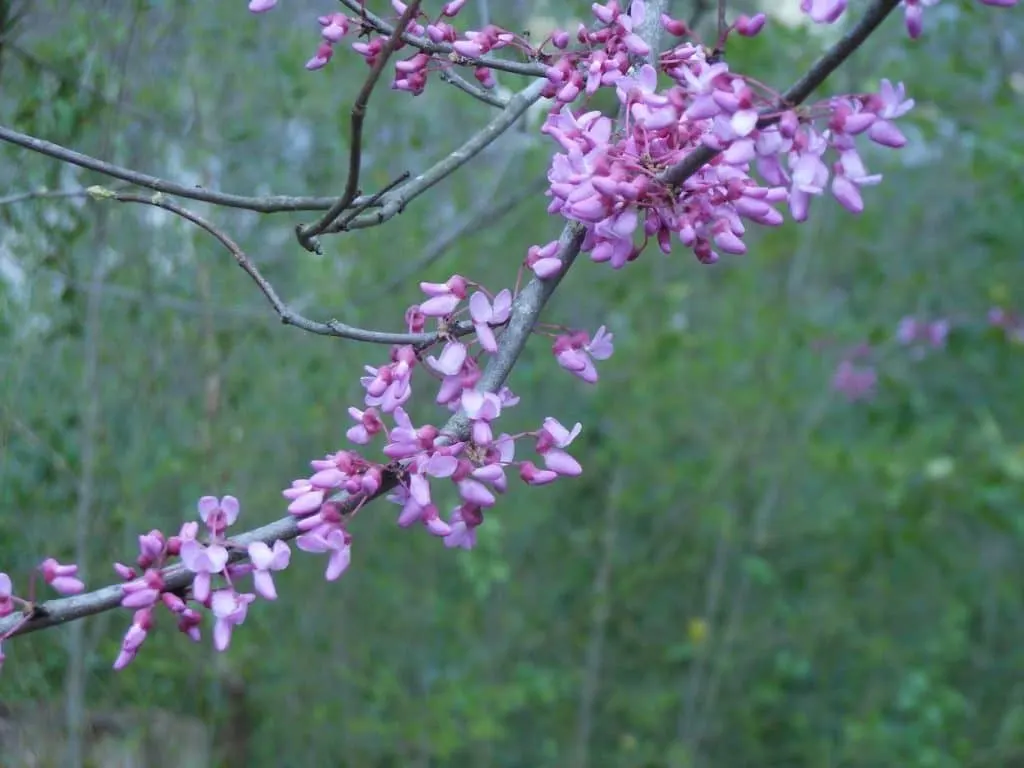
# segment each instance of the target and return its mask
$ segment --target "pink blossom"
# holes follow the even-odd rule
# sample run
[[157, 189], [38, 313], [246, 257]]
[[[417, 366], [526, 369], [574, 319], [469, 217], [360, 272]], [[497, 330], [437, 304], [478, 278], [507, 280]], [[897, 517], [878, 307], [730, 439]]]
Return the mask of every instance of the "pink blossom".
[[551, 417], [544, 419], [544, 426], [537, 434], [536, 450], [542, 457], [547, 469], [563, 476], [575, 476], [582, 473], [582, 468], [578, 461], [563, 449], [569, 446], [579, 434], [582, 428], [581, 424], [577, 423], [571, 431], [567, 429], [558, 421]]
[[476, 545], [476, 536], [475, 529], [483, 523], [483, 514], [480, 508], [468, 503], [464, 503], [453, 510], [449, 520], [450, 532], [444, 538], [445, 547], [471, 549]]
[[249, 11], [253, 13], [262, 13], [270, 10], [276, 6], [278, 0], [250, 0], [248, 7]]
[[766, 21], [766, 17], [764, 13], [758, 13], [752, 17], [742, 14], [738, 16], [733, 26], [739, 34], [748, 37], [754, 37], [761, 31], [764, 26]]
[[558, 336], [553, 345], [552, 350], [559, 365], [588, 383], [597, 383], [598, 374], [592, 360], [606, 360], [613, 354], [613, 334], [607, 332], [604, 326], [600, 326], [592, 340], [585, 332], [579, 331], [572, 334]]
[[258, 593], [268, 600], [275, 600], [277, 595], [271, 572], [284, 569], [289, 566], [291, 551], [284, 541], [276, 540], [272, 550], [266, 543], [258, 541], [250, 544], [247, 551], [253, 566], [254, 586]]
[[539, 278], [546, 279], [559, 273], [563, 265], [557, 256], [559, 248], [559, 241], [555, 240], [542, 247], [534, 245], [529, 248], [526, 260], [526, 266], [534, 272]]
[[350, 544], [351, 538], [347, 532], [339, 528], [335, 528], [326, 533], [315, 532], [299, 536], [296, 543], [300, 550], [313, 553], [330, 553], [325, 578], [330, 581], [338, 579], [347, 568], [351, 559]]
[[221, 572], [227, 564], [228, 558], [228, 552], [223, 546], [216, 544], [205, 546], [194, 540], [189, 540], [182, 543], [180, 556], [184, 566], [196, 574], [192, 586], [193, 594], [196, 600], [202, 603], [209, 599], [212, 575]]
[[8, 574], [0, 571], [0, 619], [9, 615], [15, 610], [14, 602], [12, 582]]
[[219, 500], [212, 496], [205, 496], [199, 499], [197, 507], [200, 518], [214, 535], [220, 535], [229, 527], [235, 523], [238, 517], [240, 506], [237, 498], [228, 495]]
[[47, 558], [40, 566], [40, 570], [43, 574], [45, 582], [62, 595], [71, 595], [81, 593], [85, 588], [83, 582], [76, 577], [78, 566], [73, 564], [63, 565], [53, 558]]
[[914, 100], [905, 98], [905, 91], [902, 82], [894, 86], [888, 79], [882, 79], [879, 93], [872, 96], [868, 104], [878, 116], [867, 131], [868, 137], [880, 145], [896, 148], [906, 145], [906, 139], [901, 132], [891, 121], [903, 116], [914, 107]]
[[462, 394], [461, 401], [462, 407], [472, 424], [472, 439], [478, 446], [488, 446], [493, 440], [490, 423], [500, 417], [502, 405], [501, 400], [496, 394], [485, 392], [479, 392], [475, 390], [465, 390]]
[[844, 12], [847, 4], [847, 0], [801, 0], [800, 8], [816, 23], [831, 24], [838, 20]]
[[136, 611], [131, 624], [122, 641], [119, 653], [113, 665], [114, 670], [120, 670], [127, 666], [135, 657], [153, 625], [152, 607]]
[[313, 71], [321, 69], [326, 66], [329, 62], [333, 55], [333, 48], [331, 44], [328, 40], [324, 40], [318, 47], [315, 54], [306, 62], [305, 67], [308, 71]]
[[482, 292], [476, 292], [469, 298], [470, 313], [478, 340], [484, 350], [493, 353], [497, 351], [497, 343], [491, 326], [499, 326], [507, 321], [510, 314], [512, 299], [511, 291], [505, 288], [495, 296], [493, 302]]
[[358, 423], [346, 432], [346, 436], [351, 442], [362, 445], [369, 443], [374, 436], [383, 430], [384, 426], [375, 407], [364, 410], [360, 410], [354, 407], [350, 407], [347, 412]]
[[835, 390], [841, 393], [851, 402], [868, 399], [873, 396], [877, 382], [877, 374], [874, 368], [870, 366], [858, 366], [849, 360], [843, 360], [838, 365], [832, 380], [832, 385]]
[[134, 609], [146, 608], [155, 604], [160, 598], [164, 585], [164, 581], [160, 571], [153, 569], [148, 569], [141, 579], [127, 583], [122, 588], [122, 595], [121, 606]]
[[220, 589], [213, 593], [211, 599], [211, 609], [215, 617], [215, 622], [213, 632], [215, 649], [222, 652], [228, 648], [234, 628], [241, 625], [245, 620], [249, 604], [255, 600], [255, 594], [240, 594], [231, 589]]

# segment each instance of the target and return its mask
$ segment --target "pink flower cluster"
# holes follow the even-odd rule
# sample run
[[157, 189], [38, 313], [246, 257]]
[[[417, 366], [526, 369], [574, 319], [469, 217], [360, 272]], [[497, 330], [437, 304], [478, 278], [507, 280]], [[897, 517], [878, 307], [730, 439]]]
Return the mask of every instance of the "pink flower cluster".
[[[566, 450], [582, 429], [578, 423], [571, 430], [549, 416], [537, 431], [517, 434], [497, 433], [494, 427], [504, 412], [520, 401], [507, 386], [495, 394], [476, 389], [482, 372], [481, 357], [497, 353], [501, 329], [509, 319], [513, 298], [508, 288], [493, 295], [458, 274], [441, 283], [420, 283], [426, 299], [405, 312], [409, 332], [422, 332], [432, 319], [445, 343], [437, 356], [407, 345], [393, 347], [388, 364], [367, 368], [362, 381], [365, 408], [349, 408], [354, 424], [346, 433], [350, 443], [367, 446], [380, 434], [387, 464], [370, 462], [352, 450], [343, 450], [312, 462], [313, 475], [296, 480], [283, 493], [290, 501], [287, 511], [299, 518], [299, 548], [333, 553], [327, 576], [335, 579], [347, 564], [350, 538], [335, 498], [378, 493], [387, 473], [397, 478], [397, 486], [387, 499], [401, 507], [397, 522], [403, 528], [418, 524], [450, 547], [471, 548], [486, 511], [507, 488], [506, 470], [516, 467], [521, 480], [530, 485], [547, 485], [562, 476], [580, 475], [583, 467]], [[613, 336], [602, 327], [593, 338], [580, 330], [557, 336], [552, 349], [560, 365], [589, 383], [598, 380], [593, 360], [607, 359], [613, 352]], [[436, 385], [435, 403], [449, 413], [462, 411], [469, 424], [469, 437], [449, 434], [432, 423], [415, 424], [404, 406], [413, 394], [413, 378], [415, 373]], [[530, 460], [516, 460], [516, 441], [531, 438], [542, 467]], [[467, 309], [474, 338], [467, 342], [454, 332]], [[439, 511], [445, 480], [456, 496], [446, 517]]]
[[[778, 98], [761, 92], [743, 76], [732, 74], [726, 62], [713, 60], [706, 48], [686, 42], [660, 55], [660, 68], [675, 84], [664, 92], [657, 89], [658, 70], [647, 64], [632, 74], [624, 73], [630, 59], [621, 49], [614, 67], [604, 57], [599, 79], [587, 79], [586, 90], [613, 85], [627, 118], [623, 131], [614, 133], [612, 120], [596, 110], [577, 115], [566, 105], [550, 115], [541, 130], [561, 145], [549, 172], [549, 211], [586, 226], [583, 248], [595, 260], [619, 268], [638, 257], [653, 236], [664, 253], [671, 253], [673, 235], [705, 264], [718, 260], [719, 252], [745, 254], [745, 221], [774, 226], [784, 221], [775, 204], [786, 201], [795, 220], [806, 220], [811, 199], [829, 187], [838, 201], [853, 213], [864, 210], [860, 187], [879, 183], [881, 175], [867, 173], [854, 141], [861, 133], [880, 145], [899, 148], [907, 141], [892, 121], [912, 109], [913, 101], [905, 98], [903, 87], [883, 81], [880, 93], [834, 98], [802, 110], [771, 111]], [[720, 153], [679, 187], [663, 182], [661, 176], [702, 146]], [[540, 276], [549, 274], [544, 255], [551, 244], [529, 252], [526, 263]], [[633, 25], [642, 19], [643, 3], [632, 3]], [[625, 47], [622, 27], [609, 37], [618, 46]], [[558, 100], [576, 98], [574, 86], [555, 95]], [[553, 67], [547, 78], [560, 81], [564, 74]], [[757, 182], [749, 175], [754, 167], [767, 186]], [[821, 131], [814, 127], [818, 119], [828, 124]], [[828, 165], [825, 154], [831, 151], [837, 157]], [[612, 19], [621, 25], [622, 15]]]
[[[954, 327], [977, 323], [968, 319], [956, 323], [948, 318], [929, 319], [907, 315], [897, 323], [894, 339], [911, 360], [920, 360], [930, 353], [945, 349], [949, 335]], [[833, 389], [851, 402], [867, 400], [874, 396], [878, 382], [877, 368], [870, 360], [876, 350], [866, 343], [860, 343], [843, 355], [834, 372], [831, 384]], [[993, 307], [988, 313], [987, 322], [990, 327], [1002, 330], [1007, 340], [1013, 342], [1024, 342], [1024, 317], [1000, 307]]]
[[[31, 618], [36, 608], [33, 597], [35, 584], [33, 571], [33, 579], [29, 587], [29, 598], [19, 597], [14, 591], [13, 581], [7, 573], [0, 571], [0, 620], [20, 610], [22, 617], [21, 621], [0, 638], [0, 668], [6, 658], [3, 651], [3, 640], [16, 632], [22, 624]], [[37, 571], [42, 574], [45, 582], [59, 594], [66, 596], [75, 595], [84, 591], [85, 585], [78, 577], [78, 566], [74, 564], [62, 564], [54, 558], [47, 558], [39, 566]]]
[[[135, 567], [115, 562], [115, 570], [123, 580], [121, 606], [134, 610], [133, 621], [125, 635], [114, 668], [122, 669], [134, 659], [155, 622], [155, 611], [160, 604], [176, 618], [178, 629], [194, 641], [199, 642], [203, 608], [209, 610], [214, 616], [213, 641], [216, 649], [222, 651], [228, 647], [233, 629], [244, 622], [249, 605], [256, 599], [256, 593], [268, 600], [276, 599], [276, 592], [271, 573], [289, 566], [291, 549], [280, 539], [271, 547], [263, 542], [254, 542], [243, 548], [225, 537], [227, 529], [237, 521], [240, 509], [239, 501], [233, 496], [216, 497], [204, 496], [197, 502], [198, 513], [205, 527], [205, 542], [200, 539], [199, 522], [185, 522], [177, 535], [166, 537], [157, 529], [139, 537], [139, 552], [135, 563], [142, 572], [140, 577]], [[178, 557], [183, 567], [194, 574], [190, 588], [175, 591], [167, 589], [164, 567], [172, 557]], [[252, 574], [255, 593], [238, 591], [238, 580]], [[249, 561], [245, 563], [230, 563], [230, 549], [244, 550]]]

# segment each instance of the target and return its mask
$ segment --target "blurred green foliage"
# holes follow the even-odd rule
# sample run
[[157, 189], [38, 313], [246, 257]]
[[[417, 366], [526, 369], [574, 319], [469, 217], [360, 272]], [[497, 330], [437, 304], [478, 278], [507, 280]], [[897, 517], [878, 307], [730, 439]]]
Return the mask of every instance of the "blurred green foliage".
[[[549, 309], [546, 322], [614, 330], [617, 350], [591, 389], [556, 368], [543, 338], [534, 343], [509, 381], [523, 403], [508, 414], [506, 430], [534, 428], [545, 415], [585, 425], [575, 451], [586, 467], [583, 477], [538, 490], [515, 487], [487, 519], [474, 552], [448, 552], [427, 536], [395, 528], [395, 508], [377, 502], [356, 518], [353, 567], [338, 584], [323, 582], [323, 561], [297, 553], [279, 580], [280, 601], [257, 603], [225, 656], [187, 642], [165, 619], [126, 672], [109, 670], [131, 615], [117, 611], [88, 621], [85, 652], [90, 707], [162, 708], [200, 716], [225, 739], [242, 681], [247, 765], [450, 766], [1010, 766], [1024, 761], [1024, 416], [1022, 348], [984, 323], [990, 305], [1024, 306], [1021, 86], [1024, 18], [950, 1], [929, 11], [926, 37], [909, 44], [895, 18], [826, 87], [827, 93], [874, 89], [882, 76], [905, 81], [918, 106], [905, 123], [912, 145], [900, 153], [868, 148], [865, 161], [886, 176], [858, 218], [816, 199], [810, 223], [751, 233], [749, 254], [707, 269], [681, 250], [666, 258], [652, 250], [621, 272], [580, 262]], [[90, 585], [112, 580], [111, 560], [131, 558], [138, 533], [191, 519], [198, 495], [235, 493], [251, 526], [283, 514], [281, 491], [315, 457], [341, 447], [363, 364], [381, 361], [387, 350], [306, 335], [278, 324], [251, 283], [210, 237], [160, 213], [70, 196], [0, 205], [0, 565], [22, 586], [41, 556], [74, 559], [86, 404], [98, 405], [95, 484], [84, 563]], [[343, 51], [319, 74], [301, 70], [315, 43], [317, 4], [289, 1], [265, 17], [249, 17], [242, 3], [102, 2], [71, 4], [38, 1], [0, 41], [0, 123], [153, 174], [242, 194], [330, 194], [343, 188], [349, 108], [366, 66]], [[392, 280], [482, 204], [505, 198], [544, 173], [552, 144], [531, 130], [510, 135], [385, 227], [326, 239], [322, 258], [299, 250], [290, 233], [309, 217], [193, 207], [236, 236], [287, 300], [311, 317], [397, 330], [421, 279], [442, 280], [456, 270], [497, 289], [511, 283], [526, 248], [558, 233], [539, 196], [450, 247], [438, 260], [396, 286]], [[454, 149], [489, 118], [487, 108], [437, 81], [418, 99], [381, 88], [371, 100], [363, 187], [371, 190]], [[66, 683], [67, 629], [8, 641], [0, 697], [5, 703], [60, 700]], [[825, 44], [812, 30], [777, 26], [729, 51], [733, 66], [781, 89]], [[110, 183], [94, 174], [0, 146], [0, 195]], [[857, 343], [871, 342], [880, 379], [874, 399], [850, 404], [828, 388], [837, 360]], [[956, 325], [945, 350], [916, 358], [892, 341], [902, 316], [950, 317]], [[83, 390], [87, 292], [99, 272], [98, 385]], [[494, 22], [528, 28], [529, 3], [491, 4]]]

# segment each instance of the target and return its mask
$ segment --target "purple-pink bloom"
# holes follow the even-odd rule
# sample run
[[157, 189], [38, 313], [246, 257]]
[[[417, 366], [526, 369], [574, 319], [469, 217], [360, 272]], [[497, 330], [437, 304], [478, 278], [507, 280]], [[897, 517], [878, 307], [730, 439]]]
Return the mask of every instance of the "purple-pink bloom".
[[870, 366], [856, 366], [851, 360], [843, 360], [838, 365], [832, 380], [832, 385], [835, 390], [841, 393], [851, 402], [868, 399], [874, 394], [877, 381], [877, 374], [874, 368]]
[[604, 360], [609, 358], [614, 350], [613, 343], [614, 335], [607, 332], [605, 326], [601, 326], [592, 339], [583, 331], [557, 337], [553, 345], [552, 350], [560, 366], [588, 383], [596, 383], [599, 377], [592, 360]]
[[249, 604], [255, 600], [255, 595], [246, 593], [241, 594], [232, 589], [221, 589], [214, 592], [211, 598], [211, 609], [215, 617], [215, 621], [213, 633], [214, 639], [214, 647], [219, 651], [224, 651], [229, 646], [233, 629], [243, 623], [246, 617]]
[[470, 297], [469, 308], [477, 338], [484, 350], [493, 353], [497, 351], [497, 344], [492, 327], [500, 325], [507, 321], [510, 314], [512, 299], [511, 290], [504, 289], [495, 296], [493, 302], [482, 292], [476, 292]]
[[472, 422], [472, 440], [479, 446], [486, 446], [490, 444], [493, 438], [490, 423], [500, 417], [502, 405], [501, 400], [498, 395], [488, 392], [480, 392], [476, 390], [464, 390], [461, 399], [462, 407], [467, 416]]
[[224, 547], [218, 544], [212, 544], [207, 547], [195, 540], [188, 540], [182, 543], [180, 556], [184, 566], [196, 574], [192, 585], [194, 598], [201, 603], [205, 603], [210, 596], [211, 582], [212, 575], [221, 572], [227, 564], [228, 558], [228, 552]]
[[8, 574], [0, 571], [0, 618], [5, 617], [13, 612], [14, 608], [13, 587], [12, 582]]
[[114, 670], [120, 670], [127, 666], [135, 657], [153, 624], [152, 607], [135, 611], [132, 623], [124, 636], [119, 653], [113, 665]]
[[847, 4], [847, 0], [801, 0], [800, 8], [816, 23], [831, 24], [838, 20], [844, 12]]
[[351, 536], [341, 528], [334, 528], [325, 535], [318, 531], [299, 536], [296, 543], [300, 550], [313, 553], [329, 553], [329, 559], [325, 577], [329, 582], [338, 579], [350, 564], [351, 556], [350, 548]]
[[43, 574], [45, 581], [58, 592], [63, 595], [72, 595], [82, 592], [85, 588], [83, 582], [76, 577], [78, 566], [73, 564], [63, 565], [53, 558], [47, 558], [40, 566], [40, 570]]
[[214, 535], [220, 535], [238, 519], [240, 506], [238, 500], [234, 496], [226, 495], [219, 500], [213, 496], [205, 496], [199, 499], [197, 506], [200, 518]]
[[268, 600], [275, 600], [277, 595], [271, 572], [284, 569], [289, 566], [291, 552], [287, 544], [281, 540], [276, 540], [272, 549], [266, 543], [258, 541], [251, 543], [248, 547], [248, 554], [253, 567], [254, 586], [257, 592]]

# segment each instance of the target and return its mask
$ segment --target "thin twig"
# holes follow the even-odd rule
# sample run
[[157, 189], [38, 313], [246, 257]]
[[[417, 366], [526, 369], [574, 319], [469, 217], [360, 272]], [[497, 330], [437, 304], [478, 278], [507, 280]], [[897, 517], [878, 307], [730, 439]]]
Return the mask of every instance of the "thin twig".
[[[369, 330], [350, 326], [333, 319], [326, 322], [313, 321], [294, 311], [281, 299], [272, 285], [262, 274], [257, 267], [232, 238], [204, 218], [158, 194], [150, 197], [132, 194], [111, 192], [99, 187], [93, 187], [93, 195], [98, 199], [113, 199], [121, 202], [148, 205], [166, 210], [194, 224], [212, 235], [230, 252], [238, 264], [256, 284], [285, 325], [290, 325], [314, 334], [332, 336], [370, 343], [428, 345], [437, 342], [440, 337], [435, 333], [397, 333]], [[454, 335], [465, 335], [472, 331], [472, 323], [460, 324], [450, 332]]]
[[[4, 197], [0, 197], [0, 207], [19, 203], [27, 201], [43, 199], [63, 199], [83, 197], [89, 196], [88, 188], [83, 188], [71, 190], [49, 190], [44, 188], [33, 191], [12, 194]], [[115, 184], [110, 187], [116, 189], [122, 188], [123, 184]]]
[[381, 206], [353, 219], [344, 225], [344, 230], [332, 227], [331, 231], [343, 231], [373, 227], [384, 223], [403, 211], [406, 205], [460, 168], [508, 130], [529, 107], [539, 100], [546, 81], [538, 80], [509, 99], [503, 111], [464, 144], [426, 171], [381, 198]]
[[507, 101], [496, 96], [479, 86], [475, 85], [459, 75], [450, 68], [445, 67], [439, 71], [438, 76], [442, 81], [454, 86], [484, 103], [497, 108], [502, 109], [507, 106]]
[[400, 31], [405, 29], [418, 12], [421, 0], [412, 0], [399, 19], [395, 30], [389, 37], [376, 59], [351, 109], [351, 128], [348, 176], [343, 194], [319, 220], [310, 225], [297, 228], [296, 233], [300, 244], [309, 251], [319, 252], [319, 248], [314, 239], [321, 234], [353, 203], [359, 192], [358, 188], [362, 158], [362, 143], [363, 125], [369, 100], [392, 54], [401, 44]]
[[[435, 43], [430, 39], [405, 33], [400, 36], [402, 41], [428, 54], [439, 54], [447, 57], [457, 64], [480, 66], [521, 75], [545, 78], [547, 66], [539, 62], [516, 62], [488, 56], [476, 57], [467, 57], [457, 53], [449, 43]], [[392, 35], [396, 28], [363, 7], [366, 0], [340, 0], [342, 4], [355, 14], [369, 28], [383, 35]]]
[[445, 255], [455, 242], [480, 230], [490, 227], [525, 201], [539, 194], [548, 184], [546, 178], [541, 177], [519, 190], [512, 196], [493, 205], [482, 206], [453, 228], [449, 229], [426, 248], [423, 253], [371, 294], [361, 297], [360, 304], [369, 304], [396, 289], [416, 275], [421, 274]]
[[726, 20], [726, 0], [718, 0], [717, 7], [717, 22], [718, 34], [716, 47], [719, 52], [723, 51], [725, 47], [728, 27]]
[[[264, 213], [328, 210], [336, 202], [337, 197], [320, 197], [273, 195], [253, 197], [207, 190], [201, 187], [183, 185], [100, 160], [59, 145], [0, 125], [0, 140], [53, 158], [62, 162], [74, 165], [154, 191], [221, 206]], [[370, 197], [361, 197], [353, 201], [354, 205], [364, 204]]]

